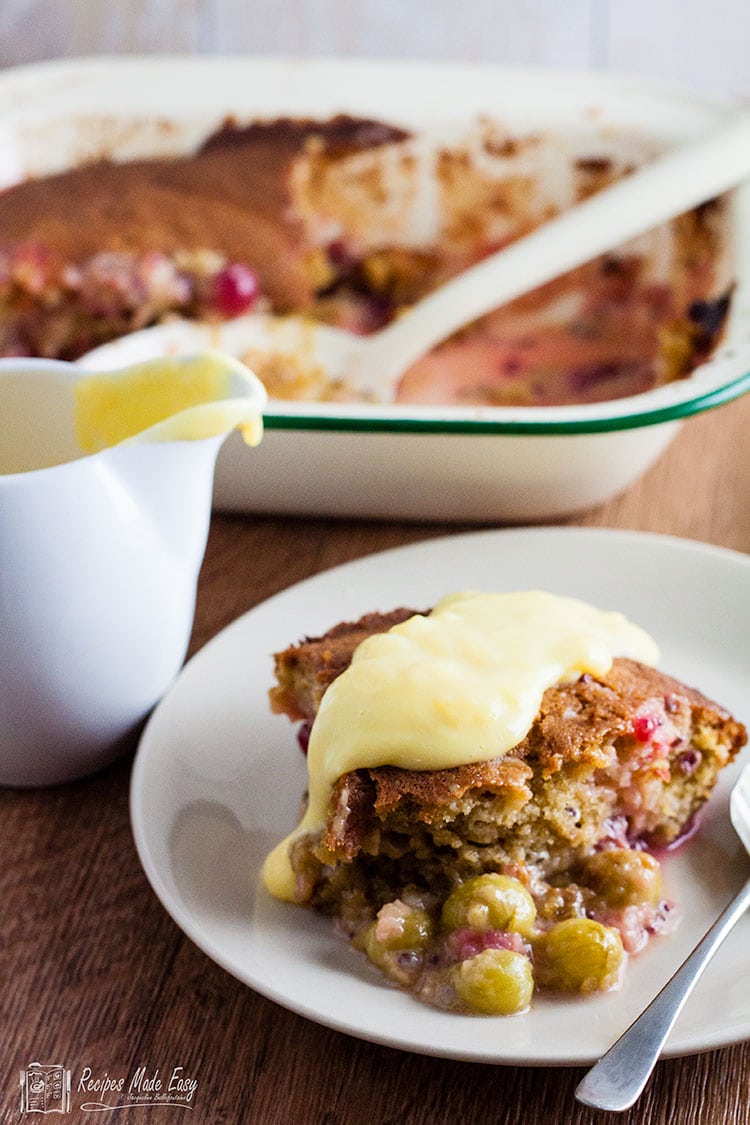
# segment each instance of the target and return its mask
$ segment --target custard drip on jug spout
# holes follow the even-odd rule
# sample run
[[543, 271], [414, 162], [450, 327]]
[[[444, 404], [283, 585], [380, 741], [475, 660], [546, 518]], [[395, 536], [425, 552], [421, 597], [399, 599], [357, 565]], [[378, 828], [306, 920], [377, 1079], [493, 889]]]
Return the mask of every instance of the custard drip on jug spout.
[[231, 429], [240, 428], [248, 444], [256, 445], [262, 437], [262, 423], [257, 397], [249, 397], [249, 388], [258, 382], [240, 362], [220, 352], [209, 351], [193, 356], [177, 356], [144, 362], [121, 371], [81, 375], [74, 387], [77, 441], [85, 453], [93, 453], [126, 441], [200, 440], [228, 433]]

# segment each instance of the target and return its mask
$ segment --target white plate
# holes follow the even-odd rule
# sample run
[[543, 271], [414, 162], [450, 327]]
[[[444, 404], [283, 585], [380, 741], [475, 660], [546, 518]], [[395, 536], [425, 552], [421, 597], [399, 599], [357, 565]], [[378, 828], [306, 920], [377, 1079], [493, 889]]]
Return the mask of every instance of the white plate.
[[[508, 1018], [465, 1017], [433, 1010], [385, 984], [333, 930], [330, 922], [300, 908], [272, 900], [258, 880], [264, 854], [293, 826], [306, 773], [290, 722], [269, 712], [266, 693], [272, 681], [272, 653], [305, 635], [324, 631], [337, 620], [403, 605], [425, 608], [441, 595], [462, 588], [493, 590], [540, 588], [583, 598], [603, 608], [617, 608], [650, 631], [662, 649], [661, 667], [714, 697], [747, 721], [750, 674], [750, 557], [667, 537], [597, 530], [541, 528], [456, 535], [375, 555], [318, 575], [279, 594], [237, 620], [191, 660], [148, 724], [136, 759], [132, 784], [132, 820], [139, 856], [158, 897], [183, 931], [213, 960], [254, 989], [303, 1016], [363, 1039], [430, 1055], [498, 1063], [562, 1065], [590, 1063], [606, 1049], [672, 973], [742, 881], [747, 866], [728, 820], [728, 791], [740, 766], [727, 769], [695, 841], [663, 862], [668, 893], [682, 903], [685, 915], [678, 930], [632, 961], [622, 991], [582, 999], [536, 1000], [530, 1013]], [[727, 940], [687, 1004], [667, 1045], [669, 1055], [686, 1054], [750, 1038], [750, 917]]]

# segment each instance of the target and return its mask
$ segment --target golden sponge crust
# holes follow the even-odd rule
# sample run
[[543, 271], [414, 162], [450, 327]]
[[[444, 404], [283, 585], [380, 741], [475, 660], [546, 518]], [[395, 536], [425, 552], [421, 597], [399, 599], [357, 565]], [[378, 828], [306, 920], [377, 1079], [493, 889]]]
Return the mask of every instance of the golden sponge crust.
[[[546, 879], [599, 847], [629, 844], [665, 846], [679, 837], [711, 792], [720, 772], [746, 742], [745, 727], [702, 693], [653, 668], [620, 657], [603, 677], [584, 676], [548, 689], [528, 735], [504, 757], [448, 769], [418, 771], [386, 766], [346, 773], [333, 788], [323, 833], [296, 842], [292, 857], [301, 899], [335, 909], [330, 900], [348, 893], [346, 869], [360, 886], [370, 881], [365, 898], [399, 893], [405, 883], [422, 881], [435, 892], [485, 870], [511, 870], [528, 864]], [[370, 614], [290, 647], [275, 657], [277, 684], [271, 693], [272, 707], [295, 719], [312, 720], [326, 687], [346, 668], [357, 645], [369, 634], [386, 630], [415, 612], [403, 607], [386, 614]]]

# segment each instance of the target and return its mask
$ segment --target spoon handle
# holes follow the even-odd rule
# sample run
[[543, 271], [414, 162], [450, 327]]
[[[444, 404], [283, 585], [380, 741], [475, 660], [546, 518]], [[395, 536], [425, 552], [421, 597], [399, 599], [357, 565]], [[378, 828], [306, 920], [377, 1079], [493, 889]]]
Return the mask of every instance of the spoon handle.
[[750, 113], [741, 112], [707, 135], [675, 149], [558, 216], [526, 236], [479, 262], [420, 301], [408, 312], [378, 334], [372, 357], [380, 368], [382, 380], [395, 379], [414, 361], [465, 324], [633, 237], [734, 186], [750, 176]]
[[589, 1107], [612, 1111], [623, 1111], [632, 1106], [643, 1090], [672, 1028], [683, 1006], [710, 959], [738, 920], [750, 905], [750, 880], [748, 880], [682, 965], [648, 1006], [615, 1043], [590, 1070], [576, 1089], [576, 1099]]

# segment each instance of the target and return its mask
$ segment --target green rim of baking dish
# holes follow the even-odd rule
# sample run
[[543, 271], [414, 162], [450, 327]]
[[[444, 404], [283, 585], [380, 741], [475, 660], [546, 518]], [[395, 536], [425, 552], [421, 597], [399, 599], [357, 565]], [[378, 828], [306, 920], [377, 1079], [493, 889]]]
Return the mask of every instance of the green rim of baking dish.
[[[547, 420], [533, 418], [536, 408], [528, 408], [528, 417], [519, 417], [514, 409], [512, 418], [504, 419], [482, 416], [481, 407], [474, 416], [452, 416], [439, 413], [422, 416], [410, 415], [406, 407], [401, 408], [404, 412], [385, 416], [375, 405], [371, 412], [329, 413], [324, 405], [310, 413], [298, 413], [299, 404], [295, 404], [295, 413], [276, 412], [272, 409], [264, 413], [264, 424], [270, 430], [326, 431], [510, 435], [539, 435], [562, 436], [619, 431], [678, 421], [735, 400], [750, 390], [750, 371], [729, 382], [686, 399], [647, 409], [630, 409], [626, 412], [590, 417], [570, 417], [577, 407], [556, 407], [561, 417]], [[622, 400], [633, 404], [636, 399]]]

